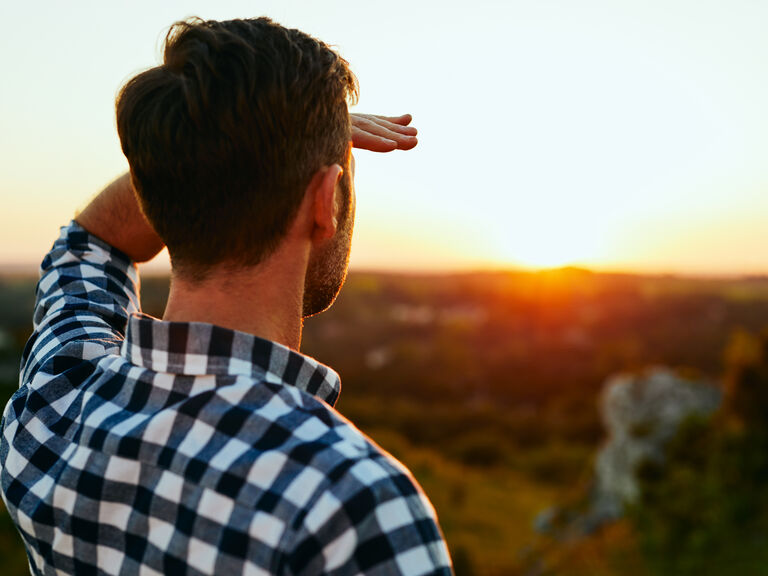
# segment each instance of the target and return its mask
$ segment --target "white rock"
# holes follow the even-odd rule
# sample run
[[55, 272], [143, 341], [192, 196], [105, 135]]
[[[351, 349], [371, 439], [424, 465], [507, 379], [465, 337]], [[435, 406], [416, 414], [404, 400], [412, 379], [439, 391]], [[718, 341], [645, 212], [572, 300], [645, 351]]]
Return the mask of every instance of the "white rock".
[[691, 415], [708, 415], [719, 407], [721, 400], [720, 388], [707, 383], [683, 379], [666, 368], [654, 368], [641, 375], [621, 375], [610, 378], [605, 384], [600, 401], [601, 414], [609, 435], [608, 440], [598, 453], [595, 465], [595, 481], [593, 497], [593, 512], [607, 519], [620, 516], [625, 504], [636, 502], [639, 495], [639, 486], [636, 473], [639, 465], [646, 460], [661, 462], [666, 443], [674, 436], [682, 422]]

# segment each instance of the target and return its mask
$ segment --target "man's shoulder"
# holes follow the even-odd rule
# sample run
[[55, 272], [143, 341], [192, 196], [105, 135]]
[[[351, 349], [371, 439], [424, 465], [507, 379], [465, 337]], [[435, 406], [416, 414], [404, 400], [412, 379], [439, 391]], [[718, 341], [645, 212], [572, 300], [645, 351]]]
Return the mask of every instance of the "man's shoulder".
[[250, 508], [261, 506], [265, 491], [282, 494], [297, 507], [306, 506], [323, 491], [352, 477], [368, 485], [384, 478], [399, 478], [408, 471], [399, 462], [326, 402], [309, 393], [270, 377], [262, 380], [246, 377], [182, 376], [158, 373], [132, 366], [121, 358], [107, 366], [103, 363], [88, 380], [88, 401], [83, 403], [80, 441], [98, 450], [172, 472], [190, 483], [212, 488]]
[[437, 522], [437, 516], [431, 503], [407, 467], [377, 444], [342, 415], [328, 406], [310, 401], [310, 412], [324, 414], [329, 420], [323, 424], [312, 423], [313, 433], [307, 436], [301, 427], [296, 430], [301, 443], [307, 445], [319, 442], [321, 446], [310, 465], [316, 472], [317, 483], [291, 524], [291, 541], [286, 543], [286, 548], [293, 551], [288, 560], [291, 572], [297, 574], [315, 574], [343, 568], [351, 573], [434, 574], [450, 574], [450, 558]]
[[[304, 399], [304, 405], [299, 409], [301, 422], [292, 432], [297, 446], [290, 452], [291, 457], [299, 457], [303, 464], [311, 465], [323, 474], [325, 481], [322, 491], [335, 493], [340, 496], [351, 495], [363, 488], [388, 486], [409, 494], [417, 491], [417, 487], [408, 469], [397, 459], [384, 449], [346, 417], [324, 402], [300, 391]], [[314, 454], [310, 460], [304, 454]]]
[[[211, 414], [202, 418], [212, 417], [210, 424], [226, 434], [226, 421], [231, 418], [233, 409], [244, 416], [243, 425], [211, 460], [211, 464], [226, 473], [239, 475], [247, 480], [254, 480], [257, 488], [264, 488], [263, 478], [259, 473], [259, 469], [276, 475], [272, 482], [284, 487], [289, 496], [293, 490], [303, 495], [296, 503], [303, 506], [318, 498], [323, 491], [340, 489], [352, 479], [364, 485], [372, 485], [384, 479], [402, 482], [411, 476], [402, 464], [330, 405], [313, 395], [289, 385], [266, 382], [249, 385], [254, 388], [241, 399], [235, 389], [244, 383], [235, 381], [230, 388], [225, 386], [217, 390], [216, 397], [225, 399], [225, 406], [218, 405], [218, 400], [212, 398]], [[241, 457], [234, 457], [238, 451], [244, 451]], [[282, 481], [278, 476], [283, 473], [286, 477]], [[226, 456], [231, 447], [232, 453]]]
[[[434, 517], [434, 511], [420, 487], [407, 468], [330, 405], [310, 394], [289, 385], [266, 382], [256, 384], [239, 379], [213, 391], [206, 405], [188, 426], [172, 419], [187, 450], [170, 437], [168, 443], [182, 453], [172, 460], [175, 471], [190, 479], [189, 468], [205, 467], [205, 473], [198, 474], [200, 482], [252, 510], [267, 509], [298, 527], [303, 522], [315, 523], [331, 505], [357, 520], [359, 515], [375, 513], [379, 506], [393, 500], [391, 508], [408, 506], [417, 520]], [[198, 436], [197, 453], [189, 453], [189, 437]], [[189, 410], [180, 405], [178, 411], [185, 414]]]
[[[450, 560], [432, 505], [415, 479], [406, 467], [331, 406], [309, 394], [287, 387], [277, 395], [282, 401], [297, 400], [291, 415], [286, 414], [286, 423], [292, 425], [290, 435], [281, 446], [264, 453], [255, 453], [248, 474], [261, 479], [271, 475], [273, 489], [279, 493], [280, 507], [291, 516], [281, 544], [292, 574], [324, 573], [342, 567], [356, 573], [380, 570], [395, 574], [450, 574]], [[248, 505], [249, 486], [240, 491], [239, 503]]]

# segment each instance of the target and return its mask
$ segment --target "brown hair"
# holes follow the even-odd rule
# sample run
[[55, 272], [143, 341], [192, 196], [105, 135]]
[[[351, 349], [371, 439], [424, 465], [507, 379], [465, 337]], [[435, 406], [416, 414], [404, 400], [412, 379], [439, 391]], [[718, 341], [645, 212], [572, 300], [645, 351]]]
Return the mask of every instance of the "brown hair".
[[322, 166], [338, 163], [345, 167], [351, 131], [347, 103], [357, 97], [357, 82], [346, 61], [324, 43], [300, 31], [283, 27], [266, 18], [217, 22], [194, 19], [173, 24], [166, 38], [163, 64], [134, 76], [121, 90], [116, 103], [118, 133], [131, 169], [132, 180], [145, 215], [168, 247], [176, 273], [200, 279], [212, 265], [226, 262], [238, 265], [256, 265], [276, 247], [295, 216], [311, 176]]

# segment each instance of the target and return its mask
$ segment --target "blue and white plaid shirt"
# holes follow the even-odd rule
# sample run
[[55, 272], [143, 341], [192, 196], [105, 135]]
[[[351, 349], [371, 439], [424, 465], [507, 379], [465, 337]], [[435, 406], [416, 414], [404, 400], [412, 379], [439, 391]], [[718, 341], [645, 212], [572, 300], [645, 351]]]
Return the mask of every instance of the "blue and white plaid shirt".
[[65, 228], [42, 264], [32, 334], [23, 355], [20, 387], [4, 410], [0, 452], [2, 496], [24, 540], [33, 574], [228, 574], [451, 574], [450, 561], [432, 506], [409, 472], [332, 408], [341, 388], [337, 374], [316, 361], [271, 341], [208, 324], [164, 322], [140, 313], [137, 268], [126, 256], [73, 223]]

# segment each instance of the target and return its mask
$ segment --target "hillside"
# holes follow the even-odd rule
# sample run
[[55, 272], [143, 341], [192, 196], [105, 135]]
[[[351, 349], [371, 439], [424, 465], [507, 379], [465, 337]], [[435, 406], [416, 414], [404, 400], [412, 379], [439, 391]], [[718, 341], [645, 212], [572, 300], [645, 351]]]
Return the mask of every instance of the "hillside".
[[[604, 436], [595, 399], [609, 375], [656, 365], [670, 366], [684, 373], [717, 379], [724, 371], [723, 352], [735, 333], [756, 332], [768, 325], [768, 278], [708, 279], [601, 274], [574, 269], [538, 273], [488, 273], [433, 276], [353, 273], [333, 310], [306, 322], [303, 351], [336, 369], [342, 376], [342, 394], [337, 408], [385, 448], [409, 465], [435, 504], [460, 574], [524, 574], [541, 564], [537, 555], [559, 555], [559, 548], [546, 545], [531, 527], [536, 514], [550, 505], [576, 498], [589, 481], [593, 457]], [[16, 387], [18, 357], [30, 330], [34, 279], [22, 276], [0, 276], [0, 390], [6, 399]], [[611, 573], [636, 551], [631, 528], [621, 523], [589, 541], [603, 564], [582, 573]], [[166, 278], [144, 278], [141, 296], [146, 313], [161, 316], [167, 292]], [[6, 574], [22, 573], [24, 564], [9, 523], [0, 523], [0, 551], [9, 562]], [[590, 553], [583, 547], [571, 557], [573, 574], [590, 563]], [[602, 552], [614, 549], [618, 561]]]

